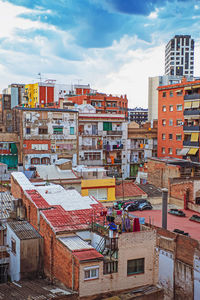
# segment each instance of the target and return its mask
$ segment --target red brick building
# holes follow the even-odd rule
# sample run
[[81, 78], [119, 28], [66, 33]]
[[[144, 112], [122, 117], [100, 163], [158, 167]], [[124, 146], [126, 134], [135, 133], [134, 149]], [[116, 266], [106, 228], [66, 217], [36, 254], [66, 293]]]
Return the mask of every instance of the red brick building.
[[93, 105], [96, 109], [97, 114], [98, 113], [110, 113], [125, 114], [126, 118], [128, 117], [128, 100], [126, 96], [127, 95], [121, 96], [112, 95], [110, 94], [108, 95], [104, 93], [99, 93], [96, 91], [91, 89], [89, 85], [76, 85], [75, 84], [73, 93], [69, 94], [68, 96], [68, 100], [73, 102], [74, 103], [79, 105], [84, 104], [89, 104]]
[[193, 161], [200, 161], [199, 145], [200, 121], [199, 113], [200, 105], [200, 80], [188, 82], [184, 77], [181, 83], [172, 85], [158, 87], [158, 95], [159, 93], [158, 102], [158, 152], [157, 150], [158, 157], [188, 158]]
[[76, 190], [64, 190], [60, 185], [41, 185], [36, 187], [27, 179], [23, 173], [17, 172], [13, 172], [11, 176], [11, 190], [14, 197], [22, 199], [22, 203], [26, 211], [26, 217], [29, 222], [40, 234], [44, 239], [44, 270], [45, 274], [52, 282], [57, 279], [70, 289], [78, 292], [79, 297], [86, 297], [83, 299], [90, 299], [89, 296], [98, 295], [101, 299], [101, 294], [126, 290], [149, 285], [156, 285], [158, 281], [158, 259], [156, 249], [156, 235], [155, 230], [151, 230], [144, 225], [137, 224], [133, 225], [133, 220], [130, 228], [125, 230], [120, 234], [108, 231], [107, 227], [103, 225], [106, 220], [105, 210], [102, 204], [97, 201], [94, 197], [90, 196], [82, 197]]

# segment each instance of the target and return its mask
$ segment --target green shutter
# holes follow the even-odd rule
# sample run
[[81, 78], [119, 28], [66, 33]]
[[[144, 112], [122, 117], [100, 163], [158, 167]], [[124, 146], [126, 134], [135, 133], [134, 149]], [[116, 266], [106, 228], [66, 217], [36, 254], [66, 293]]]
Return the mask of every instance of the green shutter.
[[13, 154], [17, 154], [18, 153], [16, 144], [15, 143], [11, 143], [11, 153]]
[[103, 130], [106, 131], [112, 131], [112, 122], [103, 122]]

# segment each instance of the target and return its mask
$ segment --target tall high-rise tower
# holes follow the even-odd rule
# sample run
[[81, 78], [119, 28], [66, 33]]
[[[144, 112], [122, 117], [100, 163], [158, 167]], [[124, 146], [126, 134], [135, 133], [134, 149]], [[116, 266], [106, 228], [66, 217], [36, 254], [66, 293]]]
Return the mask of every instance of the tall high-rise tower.
[[189, 35], [175, 35], [173, 39], [170, 40], [166, 46], [165, 51], [165, 75], [186, 76], [193, 76], [194, 68], [194, 40], [190, 38], [192, 37]]

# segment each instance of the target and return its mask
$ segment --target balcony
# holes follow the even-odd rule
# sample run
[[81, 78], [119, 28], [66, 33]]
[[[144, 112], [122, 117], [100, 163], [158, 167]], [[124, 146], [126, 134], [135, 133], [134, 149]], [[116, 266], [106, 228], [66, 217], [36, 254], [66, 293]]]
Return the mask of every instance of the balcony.
[[80, 135], [85, 136], [98, 136], [98, 131], [91, 132], [86, 130], [87, 131], [81, 132], [79, 132]]
[[80, 159], [79, 163], [82, 165], [93, 166], [102, 166], [103, 165], [103, 161], [101, 160], [88, 160], [82, 159], [84, 160]]
[[199, 117], [200, 113], [200, 110], [196, 109], [194, 110], [190, 109], [188, 110], [184, 110], [184, 116], [191, 115], [196, 115], [194, 116], [198, 115]]
[[185, 95], [184, 98], [184, 100], [199, 100], [200, 98], [200, 94], [196, 93], [189, 95]]
[[107, 151], [122, 150], [123, 148], [123, 144], [117, 145], [113, 145], [107, 144], [109, 145], [105, 145], [104, 144], [103, 149]]
[[183, 130], [186, 131], [200, 131], [200, 125], [194, 126], [189, 126], [185, 125], [184, 127], [183, 125]]
[[191, 146], [198, 147], [199, 146], [199, 142], [198, 141], [196, 142], [187, 141], [183, 141], [183, 146]]
[[98, 145], [94, 146], [88, 146], [82, 145], [81, 147], [80, 145], [80, 150], [101, 150], [104, 148], [100, 145], [96, 146]]
[[119, 135], [121, 136], [122, 135], [122, 131], [114, 130], [116, 131], [112, 130], [114, 131], [107, 131], [107, 135], [116, 135], [114, 136]]

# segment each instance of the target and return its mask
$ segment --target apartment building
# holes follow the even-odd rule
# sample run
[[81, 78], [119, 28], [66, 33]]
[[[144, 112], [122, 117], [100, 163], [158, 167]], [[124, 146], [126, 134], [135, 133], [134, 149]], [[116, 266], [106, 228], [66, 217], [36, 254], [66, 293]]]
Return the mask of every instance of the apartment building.
[[125, 120], [125, 116], [120, 114], [100, 114], [96, 113], [96, 108], [91, 105], [87, 104], [83, 104], [78, 107], [79, 113], [79, 160], [80, 164], [91, 166], [104, 166], [108, 170], [110, 174], [125, 178], [128, 177], [129, 171], [129, 157], [127, 147], [127, 123]]
[[165, 156], [181, 158], [188, 158], [193, 161], [199, 161], [199, 108], [200, 80], [189, 82], [183, 77], [181, 84], [167, 86], [158, 88], [159, 92], [159, 108], [158, 131], [158, 157], [165, 157]]
[[32, 166], [42, 164], [53, 164], [59, 158], [72, 159], [72, 164], [77, 165], [77, 154], [78, 114], [76, 111], [62, 109], [46, 108], [35, 108], [15, 107], [15, 121], [14, 125], [17, 132], [19, 132], [20, 140], [20, 146], [19, 161], [22, 162], [26, 169]]
[[11, 191], [16, 198], [21, 198], [27, 212], [27, 218], [30, 223], [40, 234], [44, 240], [44, 270], [45, 274], [52, 282], [57, 279], [70, 289], [78, 292], [79, 297], [86, 297], [107, 293], [118, 292], [139, 287], [156, 285], [158, 281], [158, 252], [156, 249], [156, 232], [144, 225], [139, 224], [139, 218], [129, 219], [128, 215], [123, 217], [127, 220], [126, 224], [131, 224], [123, 228], [122, 224], [123, 220], [122, 216], [115, 217], [115, 222], [121, 229], [114, 232], [111, 228], [108, 231], [110, 213], [109, 215], [105, 209], [94, 197], [90, 196], [82, 197], [79, 193], [74, 190], [66, 191], [61, 186], [57, 185], [34, 186], [22, 173], [14, 172], [11, 178]]
[[[183, 132], [184, 114], [183, 116], [184, 104], [184, 83], [180, 83], [182, 84], [177, 84], [165, 86], [158, 87], [159, 98], [158, 99], [158, 138], [157, 157], [171, 157], [182, 158], [181, 154], [181, 150], [183, 146], [184, 133]], [[182, 82], [186, 82], [186, 79], [183, 79]]]
[[127, 119], [128, 115], [128, 100], [126, 96], [127, 95], [122, 96], [114, 95], [110, 94], [108, 95], [104, 93], [100, 93], [95, 90], [91, 90], [90, 85], [75, 85], [73, 90], [71, 90], [67, 97], [69, 101], [71, 101], [74, 103], [79, 105], [84, 104], [90, 104], [96, 108], [96, 112], [99, 113], [106, 114], [104, 113], [120, 114], [124, 114]]
[[184, 76], [193, 76], [194, 70], [194, 41], [191, 37], [190, 35], [176, 35], [171, 39], [166, 46], [165, 51], [165, 74], [167, 75]]
[[152, 121], [154, 122], [147, 122], [142, 126], [140, 126], [134, 122], [131, 122], [128, 126], [128, 148], [130, 152], [130, 177], [135, 177], [137, 174], [139, 166], [145, 162], [146, 162], [149, 157], [156, 157], [157, 155], [157, 121]]
[[133, 121], [140, 125], [144, 123], [148, 120], [148, 109], [146, 109], [139, 107], [135, 107], [137, 108], [130, 109], [132, 108], [128, 109], [128, 121], [131, 122]]

